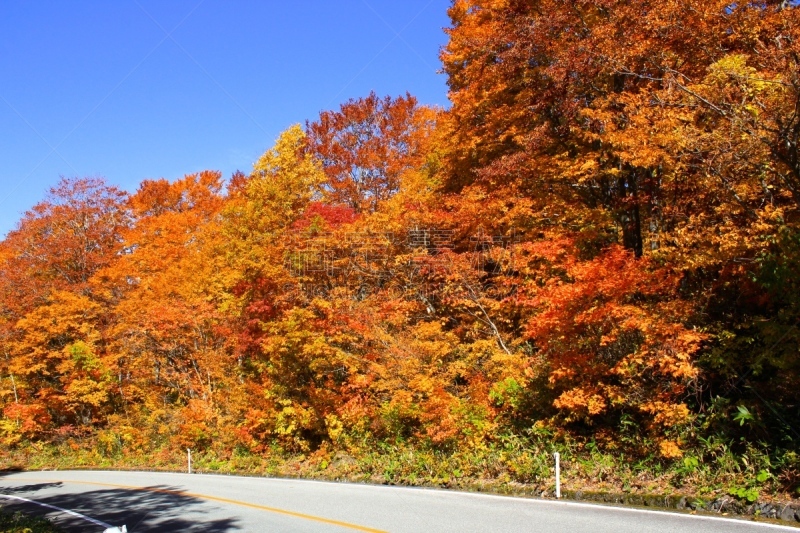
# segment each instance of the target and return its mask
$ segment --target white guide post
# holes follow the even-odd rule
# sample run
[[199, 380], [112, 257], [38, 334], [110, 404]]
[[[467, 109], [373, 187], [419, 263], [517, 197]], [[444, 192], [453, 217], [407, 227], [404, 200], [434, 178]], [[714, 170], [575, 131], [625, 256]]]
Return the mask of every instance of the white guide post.
[[560, 454], [557, 452], [554, 453], [555, 465], [555, 486], [556, 498], [560, 499], [561, 495], [560, 484]]
[[191, 474], [192, 472], [192, 465], [191, 454], [191, 450], [187, 448], [187, 455], [188, 473]]

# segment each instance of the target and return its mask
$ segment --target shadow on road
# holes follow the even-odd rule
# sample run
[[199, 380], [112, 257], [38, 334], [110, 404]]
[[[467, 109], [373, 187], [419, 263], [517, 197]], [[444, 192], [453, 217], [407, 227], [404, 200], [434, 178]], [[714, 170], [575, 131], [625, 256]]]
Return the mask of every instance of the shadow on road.
[[[42, 483], [44, 484], [3, 487], [2, 493], [26, 498], [50, 505], [77, 512], [116, 526], [126, 525], [129, 532], [207, 532], [218, 533], [242, 530], [235, 517], [224, 517], [225, 510], [211, 502], [183, 494], [178, 488], [162, 485], [136, 489], [111, 489], [93, 490], [63, 494], [36, 494], [45, 489], [58, 489], [62, 483]], [[10, 510], [18, 509], [39, 515], [46, 514], [67, 532], [91, 532], [99, 529], [82, 519], [48, 510], [32, 504], [15, 503], [0, 498], [0, 503]]]
[[57, 488], [62, 486], [63, 482], [48, 482], [46, 483], [40, 483], [29, 485], [25, 485], [9, 487], [4, 486], [0, 487], [0, 494], [19, 495], [18, 493], [26, 493], [31, 494], [37, 491], [50, 488]]

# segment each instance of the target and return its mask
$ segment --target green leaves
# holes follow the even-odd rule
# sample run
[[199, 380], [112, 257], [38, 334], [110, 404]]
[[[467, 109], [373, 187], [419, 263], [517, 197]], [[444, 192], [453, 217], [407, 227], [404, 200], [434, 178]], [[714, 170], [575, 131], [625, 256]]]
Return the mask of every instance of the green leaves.
[[512, 409], [518, 409], [523, 400], [522, 395], [524, 391], [523, 387], [520, 385], [516, 379], [509, 377], [502, 381], [495, 384], [489, 392], [489, 398], [499, 407], [509, 407]]
[[750, 424], [754, 422], [755, 418], [748, 409], [748, 408], [740, 404], [737, 408], [737, 413], [733, 416], [734, 421], [739, 422], [740, 426], [744, 426], [745, 422], [746, 423]]
[[752, 503], [758, 500], [760, 493], [760, 491], [756, 484], [763, 484], [773, 477], [767, 470], [760, 470], [755, 477], [755, 483], [751, 483], [746, 486], [733, 487], [728, 490], [729, 494], [743, 500]]

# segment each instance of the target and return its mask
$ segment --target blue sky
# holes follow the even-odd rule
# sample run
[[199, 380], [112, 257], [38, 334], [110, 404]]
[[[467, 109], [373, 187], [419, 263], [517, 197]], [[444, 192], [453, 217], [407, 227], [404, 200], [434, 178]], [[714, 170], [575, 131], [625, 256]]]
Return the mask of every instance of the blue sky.
[[246, 171], [282, 130], [294, 123], [301, 123], [351, 98], [363, 96], [373, 90], [380, 95], [400, 95], [408, 91], [425, 104], [447, 105], [445, 77], [437, 73], [439, 48], [446, 42], [448, 0], [305, 0], [286, 2], [274, 0], [149, 0], [45, 1], [5, 0], [0, 23], [0, 237], [15, 227], [23, 212], [42, 199], [46, 191], [62, 176], [102, 176], [110, 183], [133, 192], [142, 179], [165, 177], [172, 180], [203, 169], [221, 170], [226, 177], [237, 169]]

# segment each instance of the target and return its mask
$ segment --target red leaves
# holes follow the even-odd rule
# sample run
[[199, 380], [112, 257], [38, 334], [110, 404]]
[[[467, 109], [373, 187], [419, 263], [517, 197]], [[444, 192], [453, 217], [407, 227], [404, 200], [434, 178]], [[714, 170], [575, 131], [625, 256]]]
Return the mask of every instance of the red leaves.
[[353, 223], [357, 218], [357, 214], [352, 207], [345, 205], [332, 205], [320, 202], [311, 202], [306, 209], [301, 217], [293, 223], [292, 230], [301, 231], [312, 229], [318, 231], [335, 230], [344, 225]]
[[343, 104], [338, 112], [324, 110], [316, 122], [307, 122], [307, 151], [321, 161], [327, 178], [324, 188], [327, 199], [331, 204], [346, 204], [358, 212], [375, 211], [380, 202], [387, 199], [399, 190], [401, 175], [421, 163], [423, 155], [421, 148], [432, 127], [430, 114], [418, 107], [416, 98], [408, 94], [394, 99], [389, 97], [380, 99], [372, 92], [368, 97], [349, 101]]
[[532, 245], [525, 247], [534, 262], [545, 260], [537, 267], [543, 282], [525, 287], [525, 303], [534, 311], [526, 326], [525, 332], [542, 350], [551, 368], [549, 380], [559, 394], [554, 405], [564, 411], [567, 419], [596, 417], [612, 409], [631, 407], [654, 415], [653, 426], [668, 427], [688, 420], [688, 412], [682, 402], [687, 386], [698, 375], [692, 361], [707, 335], [685, 328], [681, 323], [690, 309], [688, 305], [677, 307], [671, 301], [677, 297], [675, 281], [667, 271], [657, 268], [645, 259], [635, 259], [631, 253], [618, 246], [612, 246], [593, 259], [581, 260], [575, 258], [577, 251], [565, 241], [559, 246]]
[[45, 405], [41, 403], [37, 402], [22, 404], [14, 402], [7, 405], [3, 411], [5, 418], [15, 426], [13, 434], [6, 436], [4, 444], [8, 446], [15, 444], [20, 440], [24, 438], [35, 438], [41, 435], [50, 425], [52, 421], [51, 417]]
[[99, 179], [63, 180], [51, 190], [47, 201], [38, 204], [25, 214], [17, 229], [9, 233], [1, 245], [5, 250], [5, 261], [0, 265], [3, 280], [0, 284], [0, 300], [5, 308], [13, 311], [17, 318], [48, 297], [50, 291], [62, 289], [78, 292], [88, 290], [88, 282], [94, 273], [111, 263], [122, 246], [121, 234], [129, 222], [124, 205], [125, 193], [113, 187], [108, 187]]

